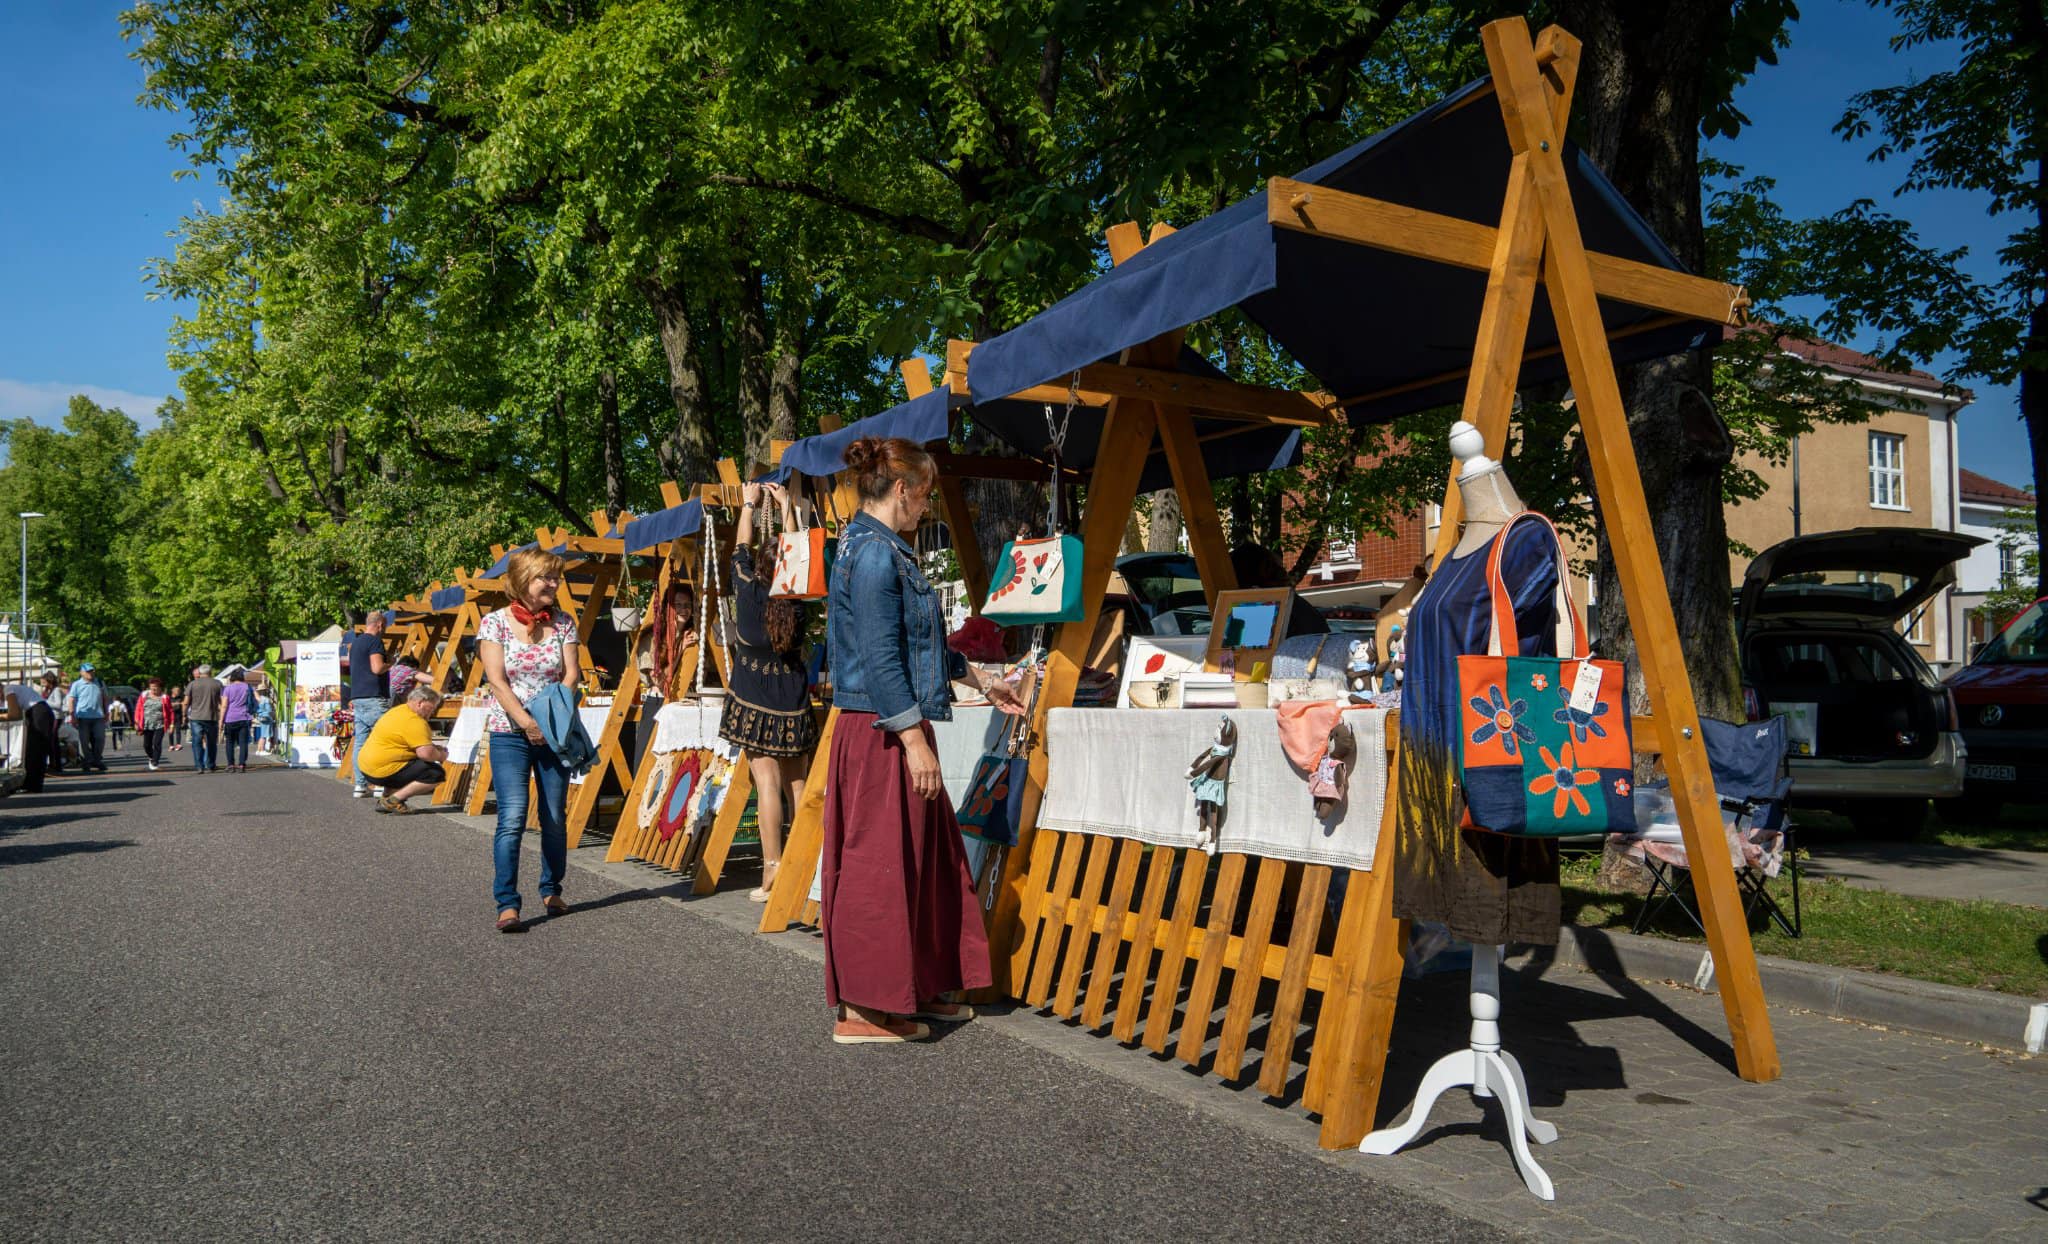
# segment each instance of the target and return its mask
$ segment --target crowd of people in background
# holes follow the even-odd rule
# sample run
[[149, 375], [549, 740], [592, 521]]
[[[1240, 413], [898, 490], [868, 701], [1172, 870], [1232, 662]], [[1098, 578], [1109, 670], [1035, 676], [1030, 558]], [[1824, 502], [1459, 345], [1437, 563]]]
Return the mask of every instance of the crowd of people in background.
[[243, 666], [230, 667], [224, 682], [204, 663], [192, 669], [189, 681], [170, 689], [162, 676], [148, 676], [141, 689], [107, 685], [94, 662], [83, 662], [75, 678], [67, 682], [60, 671], [48, 671], [35, 678], [0, 685], [0, 722], [23, 724], [12, 763], [23, 772], [22, 792], [39, 793], [49, 775], [107, 773], [107, 753], [121, 750], [130, 730], [140, 738], [146, 767], [153, 772], [164, 769], [169, 754], [185, 750], [188, 738], [193, 768], [198, 773], [221, 772], [220, 741], [226, 738], [226, 771], [246, 772], [252, 743], [257, 755], [270, 755], [277, 745], [279, 712], [271, 688], [253, 684]]

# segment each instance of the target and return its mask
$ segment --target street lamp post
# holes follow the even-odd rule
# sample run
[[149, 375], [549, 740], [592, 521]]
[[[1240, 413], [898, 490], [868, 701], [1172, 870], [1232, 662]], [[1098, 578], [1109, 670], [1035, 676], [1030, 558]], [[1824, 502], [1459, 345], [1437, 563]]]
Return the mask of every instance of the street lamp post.
[[28, 618], [26, 566], [27, 562], [26, 554], [27, 528], [29, 520], [42, 518], [47, 516], [40, 512], [21, 512], [17, 515], [21, 521], [20, 564], [20, 612], [17, 624], [19, 636], [24, 642], [27, 638]]

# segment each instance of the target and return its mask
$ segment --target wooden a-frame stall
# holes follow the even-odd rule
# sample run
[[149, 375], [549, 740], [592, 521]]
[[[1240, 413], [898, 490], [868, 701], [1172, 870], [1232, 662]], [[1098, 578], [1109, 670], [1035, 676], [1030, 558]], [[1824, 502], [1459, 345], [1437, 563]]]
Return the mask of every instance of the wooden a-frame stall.
[[[1102, 836], [1034, 829], [1047, 774], [1046, 714], [1072, 701], [1080, 665], [1137, 490], [1139, 467], [1157, 437], [1170, 462], [1191, 545], [1210, 594], [1234, 586], [1219, 518], [1189, 411], [1233, 414], [1249, 425], [1326, 423], [1391, 396], [1430, 406], [1432, 393], [1462, 389], [1464, 417], [1483, 431], [1489, 456], [1502, 457], [1517, 383], [1560, 360], [1571, 382], [1639, 653], [1652, 715], [1636, 719], [1665, 760], [1697, 886], [1738, 1070], [1745, 1080], [1771, 1081], [1781, 1070], [1733, 877], [1681, 645], [1666, 592], [1608, 341], [1628, 339], [1640, 354], [1671, 352], [1671, 331], [1740, 321], [1741, 290], [1685, 274], [1645, 229], [1624, 209], [1601, 223], [1607, 234], [1664, 263], [1586, 248], [1572, 185], [1602, 187], [1588, 164], [1567, 164], [1563, 130], [1579, 62], [1579, 41], [1554, 26], [1533, 43], [1524, 20], [1512, 17], [1482, 32], [1492, 75], [1415, 119], [1468, 126], [1486, 97], [1496, 100], [1509, 158], [1497, 227], [1331, 187], [1317, 173], [1270, 180], [1261, 207], [1272, 236], [1299, 235], [1486, 276], [1475, 341], [1463, 364], [1349, 397], [1264, 390], [1185, 374], [1175, 366], [1187, 326], [1220, 306], [1183, 318], [1136, 321], [1157, 330], [1134, 344], [1049, 365], [1011, 350], [992, 368], [964, 341], [948, 350], [948, 384], [982, 402], [1009, 397], [1056, 403], [1074, 389], [1104, 396], [1107, 408], [1082, 522], [1084, 619], [1061, 627], [1037, 708], [1021, 841], [1002, 863], [991, 921], [997, 991], [1099, 1027], [1121, 962], [1113, 1035], [1165, 1051], [1185, 978], [1193, 972], [1175, 1053], [1190, 1064], [1203, 1060], [1223, 971], [1233, 975], [1213, 1070], [1238, 1075], [1264, 982], [1277, 980], [1258, 1083], [1267, 1094], [1284, 1094], [1307, 993], [1321, 997], [1302, 1101], [1321, 1114], [1325, 1147], [1354, 1146], [1374, 1123], [1400, 976], [1403, 923], [1391, 914], [1393, 782], [1374, 866], [1351, 873], [1328, 953], [1317, 948], [1331, 869], [1260, 860], [1248, 910], [1239, 911], [1248, 859], [1224, 854], [1205, 887], [1209, 857]], [[1545, 290], [1556, 346], [1529, 349], [1538, 286]], [[1134, 225], [1110, 231], [1111, 258], [1121, 266], [1146, 245]], [[1282, 266], [1268, 289], [1315, 282], [1315, 265]], [[1455, 541], [1460, 500], [1454, 486], [1445, 497], [1444, 541]], [[1299, 885], [1286, 929], [1275, 927], [1289, 885]], [[1132, 281], [1159, 281], [1165, 260], [1133, 270]], [[1600, 299], [1622, 308], [1616, 325], [1604, 320]], [[1149, 246], [1172, 235], [1157, 227]]]

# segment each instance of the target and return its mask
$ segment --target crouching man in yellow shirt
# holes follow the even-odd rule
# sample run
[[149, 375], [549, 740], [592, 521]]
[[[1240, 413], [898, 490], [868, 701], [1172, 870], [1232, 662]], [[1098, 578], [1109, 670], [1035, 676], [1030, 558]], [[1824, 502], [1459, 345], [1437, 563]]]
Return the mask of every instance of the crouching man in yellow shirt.
[[406, 800], [431, 791], [446, 778], [442, 763], [449, 753], [433, 743], [429, 722], [443, 697], [430, 687], [418, 686], [410, 692], [402, 709], [388, 712], [377, 720], [366, 742], [358, 750], [357, 767], [366, 777], [386, 787], [386, 796], [377, 802], [377, 813], [407, 814], [413, 811]]

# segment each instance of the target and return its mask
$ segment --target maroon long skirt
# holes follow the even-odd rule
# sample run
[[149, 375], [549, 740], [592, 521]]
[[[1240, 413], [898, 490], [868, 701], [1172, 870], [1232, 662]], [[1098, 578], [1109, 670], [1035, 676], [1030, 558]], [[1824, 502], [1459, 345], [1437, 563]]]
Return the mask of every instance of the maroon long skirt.
[[[841, 711], [833, 734], [823, 820], [821, 923], [824, 937], [827, 999], [903, 1015], [946, 991], [980, 988], [991, 983], [988, 944], [952, 802], [943, 790], [936, 799], [922, 800], [910, 787], [899, 736], [874, 728], [874, 713]], [[928, 723], [921, 727], [929, 743], [933, 735]]]

